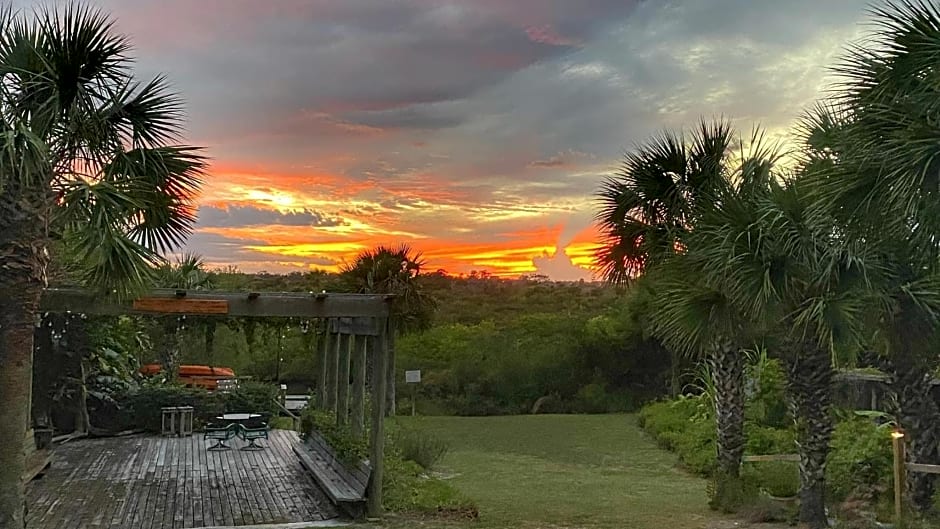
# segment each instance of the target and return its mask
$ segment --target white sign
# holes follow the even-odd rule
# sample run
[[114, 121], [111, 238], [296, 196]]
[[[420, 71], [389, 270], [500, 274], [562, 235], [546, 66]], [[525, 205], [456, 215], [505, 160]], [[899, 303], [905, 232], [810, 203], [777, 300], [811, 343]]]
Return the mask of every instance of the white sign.
[[405, 372], [405, 379], [406, 383], [421, 383], [421, 370], [409, 370]]

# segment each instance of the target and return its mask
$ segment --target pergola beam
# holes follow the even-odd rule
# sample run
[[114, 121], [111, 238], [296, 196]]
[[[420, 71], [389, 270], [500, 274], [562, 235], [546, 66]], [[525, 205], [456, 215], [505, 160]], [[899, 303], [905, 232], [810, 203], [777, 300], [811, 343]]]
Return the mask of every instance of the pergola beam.
[[135, 300], [121, 300], [80, 289], [45, 289], [41, 300], [40, 309], [45, 312], [68, 312], [100, 315], [151, 314], [209, 315], [239, 317], [276, 317], [321, 318], [355, 317], [386, 318], [389, 314], [391, 297], [384, 295], [280, 292], [279, 293], [192, 291], [173, 289], [155, 289]]

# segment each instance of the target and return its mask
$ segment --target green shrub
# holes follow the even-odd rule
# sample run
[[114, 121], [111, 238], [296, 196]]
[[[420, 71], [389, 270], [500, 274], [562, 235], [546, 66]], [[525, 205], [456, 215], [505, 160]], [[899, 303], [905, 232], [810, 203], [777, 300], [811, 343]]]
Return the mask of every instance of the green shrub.
[[143, 384], [121, 395], [116, 396], [115, 400], [122, 411], [122, 428], [139, 428], [153, 432], [159, 432], [161, 428], [162, 414], [161, 408], [166, 407], [193, 406], [194, 410], [194, 427], [198, 429], [222, 414], [230, 412], [259, 412], [272, 413], [276, 411], [274, 401], [277, 394], [277, 388], [271, 384], [253, 383], [243, 383], [240, 387], [229, 392], [211, 391], [200, 388], [189, 388], [177, 385], [163, 384]]
[[217, 395], [200, 388], [190, 388], [174, 385], [144, 385], [116, 398], [123, 411], [127, 428], [139, 428], [153, 432], [160, 432], [162, 420], [162, 407], [192, 406], [194, 410], [194, 427], [199, 428], [219, 415], [225, 412], [224, 401]]
[[830, 452], [827, 464], [827, 484], [833, 499], [841, 500], [853, 495], [870, 498], [873, 502], [892, 493], [892, 470], [893, 460], [890, 429], [873, 423], [869, 418], [857, 417], [838, 423], [833, 433]]
[[[853, 416], [838, 423], [833, 433], [827, 467], [827, 484], [831, 500], [841, 501], [851, 496], [877, 506], [892, 494], [892, 460], [890, 428], [876, 425], [869, 417]], [[702, 410], [709, 405], [703, 396], [685, 397], [646, 405], [639, 413], [639, 422], [661, 446], [675, 452], [682, 463], [695, 473], [711, 477], [715, 469], [715, 429], [713, 420]], [[713, 479], [709, 492], [714, 507], [726, 510], [737, 507], [761, 490], [775, 497], [791, 497], [799, 493], [799, 466], [792, 462], [750, 462], [742, 465], [741, 481]], [[798, 449], [792, 429], [777, 428], [760, 423], [752, 418], [745, 423], [746, 454], [773, 454], [796, 453]]]
[[783, 429], [757, 425], [748, 421], [745, 426], [746, 443], [745, 453], [753, 455], [778, 454], [790, 454], [797, 453], [798, 448], [796, 441], [795, 432], [791, 429]]
[[[694, 396], [684, 396], [674, 400], [650, 404], [641, 409], [638, 421], [656, 440], [661, 446], [675, 452], [683, 464], [692, 472], [705, 476], [711, 476], [715, 470], [717, 453], [715, 424], [707, 409], [712, 405], [704, 395]], [[719, 479], [714, 477], [710, 494], [713, 506], [721, 510], [732, 510], [752, 500], [758, 490], [763, 489], [776, 496], [789, 496], [791, 491], [798, 486], [795, 464], [784, 462], [771, 464], [747, 463], [742, 471], [742, 480]], [[747, 454], [769, 454], [792, 453], [796, 451], [795, 438], [792, 431], [756, 425], [749, 422], [745, 427]]]
[[393, 433], [392, 438], [395, 446], [403, 459], [416, 463], [425, 470], [430, 470], [436, 466], [447, 453], [450, 448], [447, 442], [426, 431], [416, 428], [402, 427]]
[[225, 408], [227, 412], [261, 412], [271, 414], [276, 414], [278, 409], [275, 403], [279, 396], [279, 391], [276, 385], [267, 383], [248, 381], [241, 381], [236, 389], [225, 393], [221, 393], [224, 399]]
[[618, 391], [612, 392], [604, 382], [593, 382], [579, 388], [568, 411], [579, 413], [604, 413], [627, 412], [635, 410], [634, 396], [628, 391]]
[[318, 410], [308, 406], [301, 416], [301, 431], [303, 435], [309, 435], [314, 430], [327, 441], [341, 460], [349, 464], [354, 464], [369, 458], [369, 448], [367, 431], [361, 438], [353, 435], [348, 425], [338, 426], [336, 422], [336, 415], [331, 411]]
[[716, 434], [714, 422], [704, 410], [708, 405], [704, 396], [682, 397], [675, 400], [650, 404], [641, 409], [639, 416], [640, 423], [662, 447], [676, 452], [681, 462], [693, 472], [705, 476], [710, 475], [716, 464]]
[[780, 498], [788, 498], [797, 495], [800, 486], [799, 477], [799, 468], [797, 463], [784, 461], [772, 461], [768, 462], [755, 462], [745, 463], [742, 467], [742, 477], [752, 488], [761, 490], [772, 496]]
[[787, 402], [785, 393], [786, 383], [786, 372], [778, 360], [767, 358], [765, 354], [759, 354], [750, 363], [747, 370], [747, 390], [746, 417], [749, 421], [761, 426], [779, 429], [788, 428], [790, 419], [788, 415]]

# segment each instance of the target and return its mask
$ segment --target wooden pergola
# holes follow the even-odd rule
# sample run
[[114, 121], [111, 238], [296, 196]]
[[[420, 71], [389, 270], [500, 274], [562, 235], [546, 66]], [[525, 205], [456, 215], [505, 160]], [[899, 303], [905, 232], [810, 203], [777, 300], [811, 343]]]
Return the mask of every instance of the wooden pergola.
[[[304, 320], [318, 320], [324, 323], [325, 334], [318, 347], [321, 369], [317, 376], [317, 406], [334, 412], [339, 424], [348, 424], [355, 436], [365, 435], [365, 411], [368, 356], [371, 350], [371, 394], [372, 404], [369, 437], [371, 474], [366, 487], [367, 511], [371, 517], [381, 514], [384, 449], [384, 413], [386, 402], [388, 356], [392, 295], [279, 292], [225, 292], [172, 289], [156, 289], [134, 300], [120, 300], [79, 289], [46, 289], [41, 300], [40, 311], [47, 312], [98, 315], [167, 315], [213, 317], [289, 317]], [[351, 385], [338, 382], [352, 378]]]

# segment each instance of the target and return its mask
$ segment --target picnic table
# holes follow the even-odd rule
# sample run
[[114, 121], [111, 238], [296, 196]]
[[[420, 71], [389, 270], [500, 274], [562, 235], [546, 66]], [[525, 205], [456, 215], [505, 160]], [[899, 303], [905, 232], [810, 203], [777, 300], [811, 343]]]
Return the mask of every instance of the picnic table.
[[248, 413], [227, 413], [215, 418], [225, 426], [208, 426], [204, 438], [216, 440], [216, 444], [209, 448], [209, 450], [226, 450], [230, 448], [224, 442], [236, 436], [250, 443], [242, 450], [255, 450], [264, 448], [256, 443], [258, 439], [268, 439], [268, 425], [260, 419], [264, 416], [260, 414]]
[[216, 417], [216, 420], [223, 422], [230, 423], [236, 423], [240, 424], [244, 422], [249, 421], [252, 419], [256, 419], [261, 417], [261, 414], [243, 413], [227, 413]]

